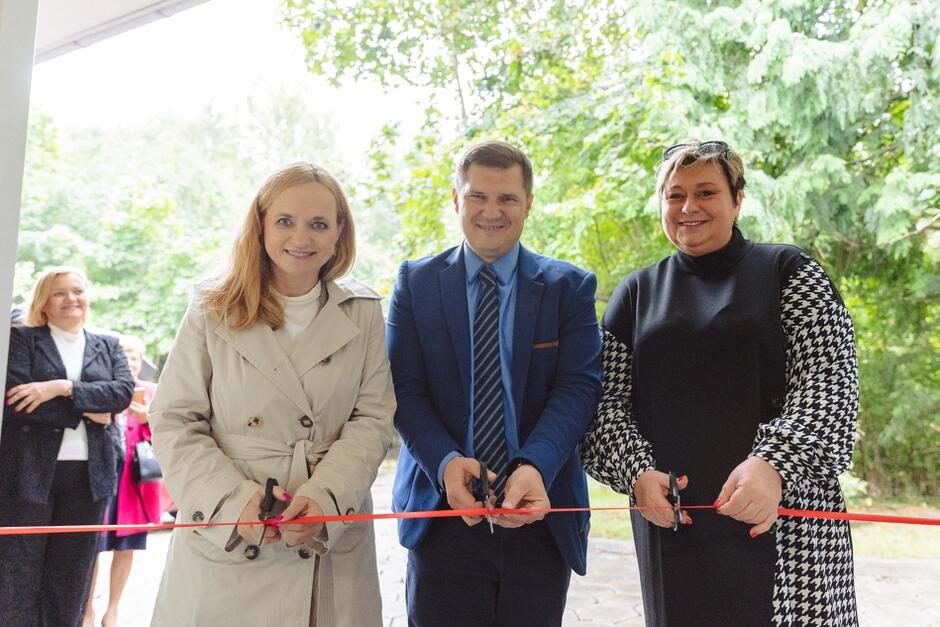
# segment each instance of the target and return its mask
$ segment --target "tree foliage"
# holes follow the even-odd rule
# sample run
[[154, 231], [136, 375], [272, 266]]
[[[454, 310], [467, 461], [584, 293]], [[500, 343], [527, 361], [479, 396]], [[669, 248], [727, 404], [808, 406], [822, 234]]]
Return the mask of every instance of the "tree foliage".
[[526, 243], [542, 252], [567, 259], [598, 272], [601, 302], [627, 272], [660, 258], [671, 250], [659, 229], [652, 174], [662, 148], [688, 137], [723, 138], [741, 150], [749, 173], [741, 227], [755, 240], [795, 242], [816, 257], [834, 277], [856, 320], [862, 378], [861, 438], [857, 447], [856, 472], [885, 493], [936, 494], [940, 471], [940, 330], [940, 229], [940, 11], [935, 0], [671, 0], [655, 3], [614, 0], [548, 0], [541, 2], [434, 0], [284, 0], [284, 17], [306, 44], [310, 69], [339, 81], [367, 77], [389, 84], [431, 85], [462, 106], [459, 120], [441, 120], [440, 106], [428, 105], [426, 129], [411, 146], [403, 146], [389, 128], [373, 153], [372, 201], [396, 209], [403, 226], [398, 245], [405, 256], [430, 252], [448, 238], [439, 218], [446, 209], [452, 156], [467, 142], [497, 136], [524, 146], [537, 171], [536, 206], [525, 235]]

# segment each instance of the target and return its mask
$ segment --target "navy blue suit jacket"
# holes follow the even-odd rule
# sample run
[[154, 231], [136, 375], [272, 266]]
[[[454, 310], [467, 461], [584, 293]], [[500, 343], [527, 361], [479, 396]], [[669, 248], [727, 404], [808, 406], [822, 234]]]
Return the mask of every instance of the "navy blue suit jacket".
[[[580, 507], [588, 504], [585, 476], [580, 464], [578, 445], [594, 414], [601, 388], [601, 347], [595, 309], [595, 275], [564, 262], [537, 255], [521, 247], [517, 269], [517, 290], [511, 371], [512, 392], [518, 424], [520, 450], [518, 456], [532, 462], [541, 473], [553, 507]], [[471, 346], [463, 248], [458, 246], [434, 257], [402, 263], [388, 313], [388, 346], [398, 406], [394, 423], [403, 440], [393, 491], [393, 508], [397, 511], [435, 510], [446, 506], [445, 495], [436, 480], [439, 464], [450, 451], [462, 451], [468, 425]], [[546, 521], [565, 560], [576, 573], [586, 573], [587, 513], [547, 515]], [[414, 548], [428, 529], [430, 519], [399, 520], [399, 538], [404, 547]]]
[[[88, 466], [90, 489], [95, 501], [115, 494], [119, 470], [123, 465], [124, 454], [118, 429], [114, 424], [102, 425], [83, 417], [83, 413], [118, 413], [129, 407], [135, 386], [122, 349], [116, 337], [85, 332], [86, 339], [81, 380], [73, 382], [73, 398], [56, 397], [41, 404], [31, 413], [19, 413], [4, 402], [3, 425], [0, 435], [0, 497], [45, 504], [48, 500], [64, 428], [76, 428], [80, 421], [85, 421], [88, 442]], [[11, 328], [6, 391], [19, 384], [67, 378], [65, 367], [48, 326]]]

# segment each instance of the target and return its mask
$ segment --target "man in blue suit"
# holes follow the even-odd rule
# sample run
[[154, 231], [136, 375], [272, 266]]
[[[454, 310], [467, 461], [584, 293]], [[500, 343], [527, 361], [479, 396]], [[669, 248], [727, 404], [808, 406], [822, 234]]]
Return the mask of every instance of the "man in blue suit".
[[[522, 151], [504, 142], [489, 141], [470, 147], [457, 163], [452, 198], [465, 238], [463, 244], [432, 257], [402, 263], [392, 297], [388, 318], [388, 344], [398, 406], [395, 423], [403, 441], [394, 486], [393, 505], [397, 512], [491, 506], [501, 497], [505, 508], [586, 507], [586, 480], [579, 461], [578, 444], [593, 417], [601, 386], [601, 347], [595, 313], [595, 276], [572, 265], [532, 253], [518, 243], [533, 202], [531, 163]], [[409, 551], [406, 590], [409, 624], [418, 626], [561, 625], [571, 571], [586, 573], [587, 513], [527, 514], [492, 516], [490, 525], [475, 517], [402, 520], [399, 524], [400, 541]], [[487, 463], [492, 495], [484, 505], [474, 494], [480, 459]]]

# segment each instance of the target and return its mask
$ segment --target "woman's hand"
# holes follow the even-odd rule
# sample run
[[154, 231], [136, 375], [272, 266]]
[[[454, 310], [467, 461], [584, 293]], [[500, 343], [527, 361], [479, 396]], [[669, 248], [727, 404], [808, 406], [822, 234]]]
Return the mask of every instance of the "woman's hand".
[[[634, 485], [634, 497], [640, 509], [641, 515], [654, 525], [671, 529], [674, 525], [673, 505], [666, 498], [670, 489], [668, 474], [654, 470], [649, 470], [642, 473], [637, 479]], [[683, 475], [676, 480], [680, 490], [685, 489], [688, 484], [687, 475]], [[682, 510], [682, 524], [692, 524], [692, 520], [688, 513]]]
[[287, 521], [298, 517], [317, 516], [323, 516], [324, 512], [314, 500], [301, 496], [290, 499], [290, 505], [283, 511], [282, 516], [285, 522], [280, 524], [280, 533], [288, 547], [298, 546], [306, 543], [320, 533], [323, 527], [323, 523], [301, 523], [291, 524]]
[[[270, 544], [281, 540], [281, 534], [277, 523], [283, 517], [277, 516], [272, 523], [267, 526], [267, 531], [263, 525], [245, 525], [239, 524], [236, 528], [239, 535], [249, 544]], [[261, 512], [260, 508], [264, 497], [264, 488], [259, 487], [258, 491], [252, 497], [244, 507], [238, 519], [238, 523], [261, 521]], [[275, 486], [273, 492], [276, 499], [280, 501], [289, 501], [290, 497], [281, 487]], [[262, 531], [264, 531], [264, 536], [262, 541]]]
[[108, 413], [85, 413], [83, 415], [93, 422], [104, 425], [108, 425], [112, 423], [112, 414]]
[[73, 384], [68, 380], [51, 380], [46, 381], [26, 383], [11, 388], [6, 395], [8, 405], [16, 405], [15, 411], [20, 412], [31, 413], [42, 403], [59, 396], [67, 396], [71, 390]]
[[734, 469], [723, 486], [716, 502], [719, 514], [730, 516], [736, 520], [756, 525], [749, 530], [752, 538], [769, 530], [777, 518], [777, 511], [782, 498], [782, 479], [778, 472], [765, 460], [752, 455]]

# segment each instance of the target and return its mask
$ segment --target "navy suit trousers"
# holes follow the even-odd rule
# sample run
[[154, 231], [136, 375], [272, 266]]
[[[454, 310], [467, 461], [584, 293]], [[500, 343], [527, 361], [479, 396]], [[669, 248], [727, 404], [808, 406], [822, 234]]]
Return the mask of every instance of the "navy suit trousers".
[[406, 595], [409, 624], [415, 627], [519, 627], [525, 625], [561, 626], [571, 572], [543, 520], [511, 530], [495, 526], [492, 536], [486, 520], [470, 528], [459, 518], [435, 519], [426, 535], [414, 549], [409, 551], [406, 584]]

